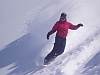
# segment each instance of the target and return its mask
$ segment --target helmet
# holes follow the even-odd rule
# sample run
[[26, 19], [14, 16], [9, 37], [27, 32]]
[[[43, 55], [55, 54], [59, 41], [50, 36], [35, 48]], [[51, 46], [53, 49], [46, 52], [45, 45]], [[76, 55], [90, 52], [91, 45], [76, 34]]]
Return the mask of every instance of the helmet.
[[60, 14], [62, 15], [60, 17], [66, 18], [67, 14], [64, 12]]

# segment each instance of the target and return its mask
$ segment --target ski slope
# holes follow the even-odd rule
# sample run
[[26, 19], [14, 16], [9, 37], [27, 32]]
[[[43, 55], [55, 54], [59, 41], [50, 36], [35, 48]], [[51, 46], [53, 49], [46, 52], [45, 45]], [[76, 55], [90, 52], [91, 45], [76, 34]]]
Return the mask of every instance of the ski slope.
[[[0, 18], [1, 19], [0, 24], [1, 28], [0, 29], [1, 30], [0, 35], [0, 74], [3, 75], [100, 75], [100, 59], [99, 61], [100, 55], [100, 43], [99, 45], [100, 39], [100, 8], [99, 10], [100, 5], [100, 1], [98, 0], [94, 1], [94, 0], [67, 0], [68, 1], [64, 0], [63, 1], [59, 0], [49, 0], [51, 1], [45, 0], [41, 0], [43, 1], [37, 0], [26, 0], [22, 1], [16, 0], [17, 1], [10, 0], [8, 1], [1, 1], [0, 4], [0, 11], [1, 9]], [[65, 51], [63, 54], [56, 58], [54, 62], [47, 66], [42, 69], [41, 70], [39, 65], [43, 63], [43, 60], [46, 55], [51, 51], [53, 46], [55, 34], [51, 35], [49, 40], [46, 39], [46, 35], [51, 29], [55, 22], [59, 20], [60, 14], [65, 11], [68, 15], [66, 20], [70, 22], [77, 25], [78, 23], [82, 23], [84, 26], [74, 31], [73, 30], [69, 30]]]

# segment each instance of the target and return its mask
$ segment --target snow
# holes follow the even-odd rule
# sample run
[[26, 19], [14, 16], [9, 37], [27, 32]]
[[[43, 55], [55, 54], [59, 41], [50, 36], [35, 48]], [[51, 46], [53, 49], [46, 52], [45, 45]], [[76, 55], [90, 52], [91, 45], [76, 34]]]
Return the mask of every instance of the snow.
[[[0, 11], [1, 9], [0, 18], [0, 31], [1, 29], [0, 36], [0, 74], [5, 75], [100, 75], [100, 59], [99, 61], [100, 53], [100, 43], [99, 45], [100, 39], [100, 14], [99, 16], [100, 11], [99, 6], [100, 8], [100, 1], [98, 0], [94, 1], [94, 0], [67, 0], [68, 1], [64, 0], [63, 1], [59, 0], [49, 0], [51, 1], [45, 0], [21, 0], [12, 1], [14, 0], [10, 0], [8, 1], [4, 0], [0, 2]], [[85, 25], [84, 26], [74, 31], [69, 29], [69, 33], [67, 39], [67, 43], [65, 51], [62, 55], [57, 57], [51, 64], [41, 69], [40, 66], [43, 62], [43, 58], [51, 51], [53, 46], [55, 34], [51, 35], [49, 40], [46, 39], [46, 35], [51, 29], [55, 22], [59, 20], [59, 17], [62, 12], [66, 12], [68, 14], [67, 19], [70, 22], [76, 25], [79, 23], [83, 23]]]

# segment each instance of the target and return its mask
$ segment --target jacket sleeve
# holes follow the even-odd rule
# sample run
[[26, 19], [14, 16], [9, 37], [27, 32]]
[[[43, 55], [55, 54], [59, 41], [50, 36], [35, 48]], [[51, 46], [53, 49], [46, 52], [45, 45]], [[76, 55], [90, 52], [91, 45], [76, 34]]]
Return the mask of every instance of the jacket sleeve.
[[50, 32], [50, 34], [52, 34], [57, 31], [57, 21]]
[[74, 30], [78, 29], [79, 27], [76, 25], [72, 25], [74, 24], [69, 23], [69, 29]]

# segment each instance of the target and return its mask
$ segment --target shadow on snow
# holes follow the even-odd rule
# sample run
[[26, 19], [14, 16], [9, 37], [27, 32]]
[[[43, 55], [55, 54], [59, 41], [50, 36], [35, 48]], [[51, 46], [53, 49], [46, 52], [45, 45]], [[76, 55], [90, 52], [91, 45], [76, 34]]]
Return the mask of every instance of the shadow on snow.
[[85, 66], [86, 70], [82, 73], [87, 73], [87, 75], [94, 75], [94, 74], [98, 75], [96, 74], [100, 75], [100, 50], [87, 64]]
[[[14, 74], [18, 74], [22, 73], [26, 74], [32, 72], [34, 72], [35, 71], [37, 67], [36, 63], [37, 59], [42, 59], [42, 57], [40, 55], [42, 47], [46, 44], [43, 44], [42, 42], [41, 46], [35, 44], [36, 40], [34, 40], [34, 38], [29, 34], [27, 34], [22, 37], [11, 43], [6, 46], [6, 48], [0, 51], [0, 68], [3, 68], [11, 64], [15, 63], [17, 64], [9, 69], [17, 68], [10, 73], [9, 74], [9, 75]], [[41, 62], [41, 60], [38, 61]], [[38, 58], [36, 57], [40, 57]]]

